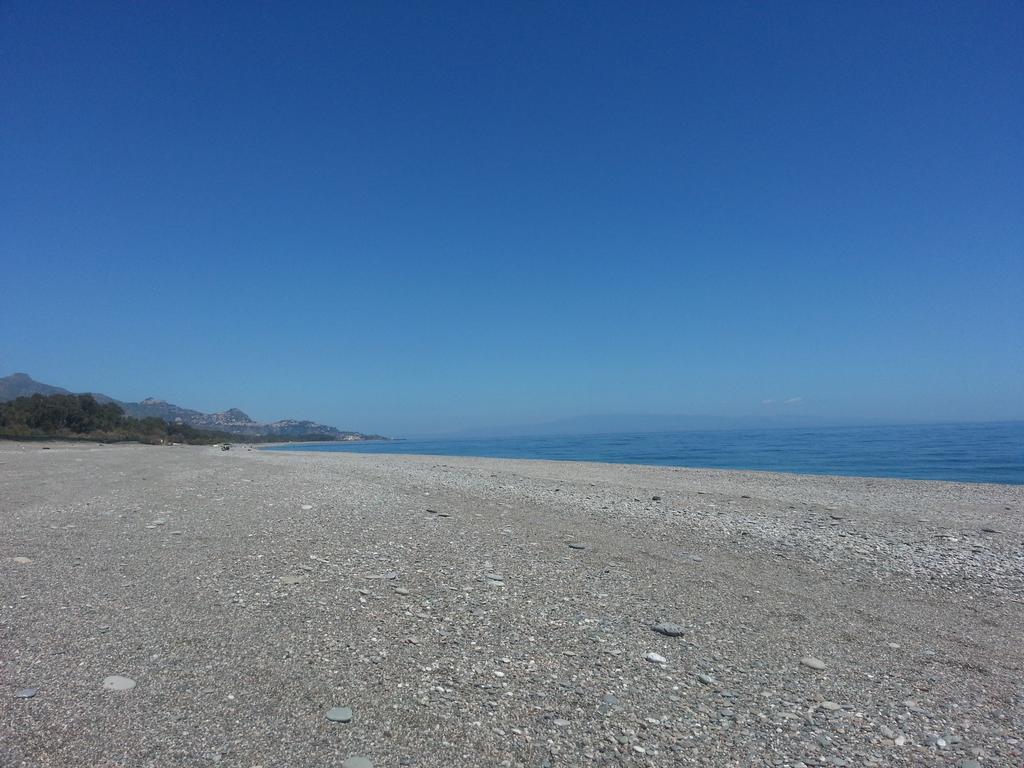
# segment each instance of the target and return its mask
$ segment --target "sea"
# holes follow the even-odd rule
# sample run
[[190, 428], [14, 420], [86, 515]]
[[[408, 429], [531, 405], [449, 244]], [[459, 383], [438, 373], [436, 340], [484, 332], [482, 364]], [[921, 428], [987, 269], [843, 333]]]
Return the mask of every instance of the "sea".
[[985, 483], [1024, 484], [1024, 422], [937, 424], [932, 425], [684, 431], [610, 434], [403, 440], [288, 444], [267, 448], [271, 450], [408, 454], [602, 462], [681, 467], [735, 469], [814, 474], [905, 478]]

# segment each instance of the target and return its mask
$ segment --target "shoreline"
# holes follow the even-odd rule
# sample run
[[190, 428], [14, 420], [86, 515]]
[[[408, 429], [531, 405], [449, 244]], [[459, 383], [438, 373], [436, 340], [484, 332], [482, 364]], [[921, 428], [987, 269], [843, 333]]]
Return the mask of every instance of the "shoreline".
[[[819, 479], [823, 481], [866, 481], [881, 483], [893, 482], [898, 483], [931, 484], [997, 489], [1024, 489], [1024, 483], [1000, 482], [983, 482], [877, 475], [865, 475], [785, 471], [729, 467], [682, 466], [625, 462], [608, 462], [585, 459], [563, 459], [475, 456], [451, 454], [404, 453], [344, 451], [310, 451], [301, 449], [291, 452], [299, 456], [331, 456], [392, 457], [399, 460], [418, 461], [444, 460], [455, 461], [473, 461], [579, 465], [622, 470], [636, 469], [659, 470], [670, 472], [721, 473], [728, 475], [748, 475], [769, 480], [776, 477], [794, 479]], [[43, 442], [49, 443], [49, 447], [85, 447], [112, 448], [125, 446], [160, 449], [165, 448], [177, 448], [208, 450], [223, 444], [152, 444], [135, 441], [123, 441], [103, 443], [87, 439], [77, 440], [63, 438], [9, 439], [7, 443], [16, 445], [20, 441], [33, 444]], [[290, 451], [279, 443], [245, 443], [231, 442], [232, 450], [236, 452], [241, 448], [274, 454], [286, 454]], [[331, 442], [310, 442], [293, 445], [331, 445]], [[6, 441], [0, 438], [0, 450]]]
[[[976, 759], [983, 766], [1022, 763], [1020, 680], [1024, 665], [1024, 486], [539, 460], [166, 446], [0, 443], [0, 568], [6, 612], [0, 644], [6, 675], [0, 754], [6, 764], [208, 764], [216, 753], [223, 765], [336, 764], [350, 755], [368, 756], [376, 766], [557, 765], [708, 766], [857, 764], [946, 766]], [[130, 692], [103, 691], [101, 681], [119, 674], [138, 682]], [[351, 724], [329, 723], [323, 715], [335, 705], [353, 708]], [[658, 621], [678, 624], [679, 638], [652, 631]], [[822, 661], [821, 671], [800, 662], [808, 656]], [[37, 689], [31, 699], [13, 698], [22, 689]]]
[[[631, 462], [594, 461], [589, 459], [474, 456], [459, 454], [371, 452], [349, 451], [341, 449], [333, 451], [313, 451], [299, 448], [294, 453], [305, 455], [333, 455], [342, 454], [366, 456], [391, 456], [403, 459], [475, 459], [505, 462], [542, 462], [580, 464], [588, 464], [618, 468], [635, 467], [669, 470], [751, 473], [763, 475], [779, 475], [800, 477], [841, 478], [882, 481], [890, 480], [923, 483], [944, 483], [948, 484], [1024, 488], [1024, 482], [983, 482], [952, 479], [926, 478], [891, 475], [838, 474], [833, 472], [795, 471], [734, 467], [696, 466], [685, 466]], [[285, 454], [289, 449], [280, 444], [269, 443], [250, 445], [258, 450]], [[333, 445], [327, 442], [296, 443], [292, 445]]]

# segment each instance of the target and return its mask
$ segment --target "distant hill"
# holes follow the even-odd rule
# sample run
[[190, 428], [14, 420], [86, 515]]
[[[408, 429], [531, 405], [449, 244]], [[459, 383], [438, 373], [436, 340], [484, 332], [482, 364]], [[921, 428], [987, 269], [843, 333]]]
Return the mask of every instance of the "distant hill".
[[[271, 422], [257, 422], [239, 409], [232, 408], [220, 413], [207, 414], [153, 398], [148, 398], [139, 402], [124, 402], [99, 393], [90, 393], [100, 404], [112, 402], [122, 407], [127, 415], [136, 418], [156, 417], [171, 423], [178, 423], [202, 429], [211, 429], [240, 435], [306, 438], [314, 435], [329, 439], [350, 441], [374, 439], [386, 439], [381, 436], [349, 431], [307, 420], [288, 419]], [[67, 389], [39, 382], [24, 373], [16, 373], [0, 379], [0, 402], [33, 395], [71, 394]]]
[[[569, 417], [541, 423], [479, 427], [445, 434], [444, 437], [459, 438], [530, 437], [578, 435], [676, 432], [719, 430], [775, 429], [831, 426], [835, 423], [815, 413], [796, 412], [776, 413], [754, 413], [738, 416], [687, 414], [592, 414]], [[845, 426], [851, 424], [851, 419], [844, 419]]]
[[26, 373], [15, 373], [9, 376], [0, 379], [0, 402], [11, 400], [24, 396], [30, 396], [34, 394], [50, 395], [57, 394], [71, 394], [68, 390], [58, 387], [41, 383], [34, 380]]

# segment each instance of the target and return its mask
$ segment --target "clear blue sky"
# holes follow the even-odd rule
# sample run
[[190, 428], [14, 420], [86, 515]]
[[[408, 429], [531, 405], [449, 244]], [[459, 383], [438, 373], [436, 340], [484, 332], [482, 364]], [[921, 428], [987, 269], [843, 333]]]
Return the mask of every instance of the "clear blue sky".
[[1019, 2], [595, 3], [53, 3], [34, 1], [0, 3], [0, 374], [23, 370], [46, 382], [133, 400], [152, 395], [207, 411], [239, 406], [257, 418], [308, 417], [351, 428], [408, 434], [604, 413], [686, 413], [745, 418], [789, 414], [830, 423], [1024, 418], [1024, 5]]

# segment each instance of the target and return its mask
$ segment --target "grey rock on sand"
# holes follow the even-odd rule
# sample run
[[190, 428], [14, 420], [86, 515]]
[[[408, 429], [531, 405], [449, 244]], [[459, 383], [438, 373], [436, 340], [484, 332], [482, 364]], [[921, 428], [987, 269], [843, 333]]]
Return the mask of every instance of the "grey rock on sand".
[[104, 678], [102, 682], [103, 689], [113, 691], [125, 691], [130, 690], [136, 687], [136, 683], [133, 679], [118, 675], [112, 675]]
[[[1024, 717], [1020, 695], [1024, 626], [1024, 487], [527, 461], [119, 445], [49, 444], [50, 451], [0, 441], [0, 654], [9, 695], [0, 698], [0, 766], [301, 765], [396, 766], [619, 766], [892, 766], [896, 768], [1024, 766]], [[350, 725], [326, 722], [326, 709], [340, 698], [360, 705]], [[141, 683], [129, 692], [100, 691], [99, 680], [117, 672], [134, 674]], [[661, 620], [686, 628], [685, 640], [653, 630]], [[47, 694], [18, 701], [16, 685], [39, 687]], [[827, 665], [819, 671], [798, 662], [809, 653]], [[280, 581], [291, 573], [306, 578], [293, 586]], [[654, 491], [672, 502], [649, 503]], [[648, 651], [668, 661], [646, 663]]]
[[685, 635], [685, 629], [681, 625], [670, 622], [658, 622], [652, 626], [652, 629], [660, 634], [670, 637], [679, 637]]
[[353, 714], [352, 709], [346, 706], [344, 707], [335, 707], [330, 709], [326, 714], [326, 719], [332, 722], [347, 723], [353, 719]]

